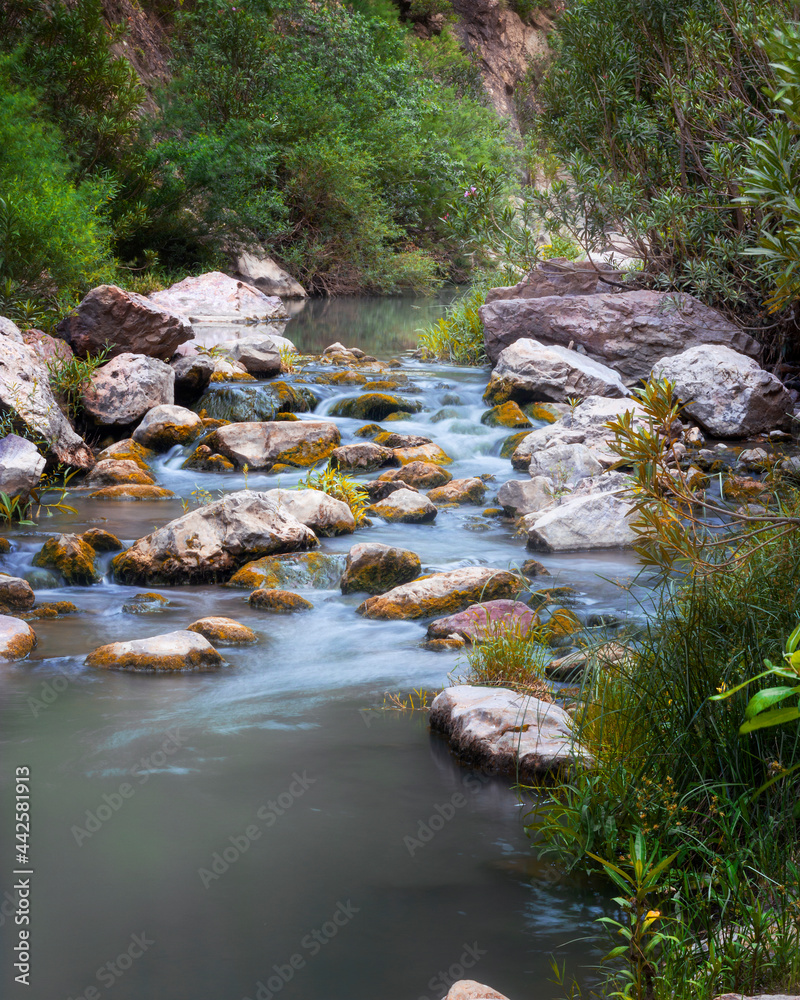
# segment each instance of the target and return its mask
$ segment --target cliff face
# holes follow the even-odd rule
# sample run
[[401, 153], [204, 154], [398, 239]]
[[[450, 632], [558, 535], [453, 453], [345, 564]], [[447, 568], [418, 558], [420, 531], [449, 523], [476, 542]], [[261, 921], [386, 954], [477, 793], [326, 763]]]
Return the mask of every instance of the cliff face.
[[451, 0], [459, 19], [454, 30], [466, 51], [476, 54], [479, 59], [485, 86], [494, 107], [502, 116], [517, 121], [518, 107], [514, 94], [530, 70], [535, 85], [550, 58], [548, 35], [553, 25], [551, 17], [553, 11], [545, 12], [536, 9], [525, 22], [502, 0]]

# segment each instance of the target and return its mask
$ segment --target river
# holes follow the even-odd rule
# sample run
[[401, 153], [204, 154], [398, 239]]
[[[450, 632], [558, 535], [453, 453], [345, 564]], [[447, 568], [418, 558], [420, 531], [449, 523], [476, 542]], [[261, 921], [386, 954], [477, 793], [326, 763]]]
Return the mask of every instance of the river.
[[[0, 559], [0, 569], [35, 581], [38, 601], [73, 600], [82, 614], [34, 624], [40, 642], [29, 660], [0, 668], [2, 699], [4, 892], [11, 890], [12, 765], [30, 766], [32, 803], [32, 984], [10, 994], [35, 1000], [238, 1000], [278, 996], [300, 1000], [441, 1000], [453, 978], [477, 978], [517, 1000], [557, 997], [549, 964], [552, 952], [584, 983], [599, 956], [594, 921], [605, 909], [599, 892], [538, 859], [524, 831], [523, 817], [532, 804], [501, 779], [486, 779], [457, 765], [443, 740], [429, 733], [424, 713], [381, 710], [385, 693], [440, 688], [466, 667], [457, 654], [422, 650], [424, 624], [363, 620], [354, 611], [363, 596], [296, 587], [315, 607], [303, 616], [269, 616], [248, 606], [245, 592], [212, 586], [157, 588], [170, 602], [158, 615], [129, 614], [122, 607], [138, 590], [106, 579], [99, 586], [66, 588], [30, 563], [47, 535], [101, 526], [130, 542], [183, 512], [179, 501], [113, 503], [93, 501], [76, 492], [70, 501], [78, 509], [7, 531], [14, 550]], [[430, 436], [452, 457], [454, 477], [492, 473], [486, 507], [503, 480], [516, 476], [498, 450], [509, 431], [480, 424], [485, 371], [424, 363], [400, 353], [415, 345], [414, 330], [443, 311], [444, 298], [310, 302], [285, 331], [304, 350], [318, 350], [337, 339], [385, 358], [400, 355], [424, 411], [391, 429]], [[467, 565], [518, 566], [528, 555], [510, 525], [475, 506], [441, 510], [434, 525], [376, 524], [357, 535], [322, 540], [322, 551], [344, 554], [357, 539], [411, 547], [429, 572]], [[251, 625], [262, 638], [256, 646], [223, 649], [229, 665], [219, 673], [163, 677], [88, 670], [83, 657], [100, 644], [171, 631], [209, 614], [227, 615]], [[626, 583], [637, 573], [632, 556], [611, 551], [541, 557], [555, 581], [575, 587], [578, 613], [636, 614]], [[161, 456], [155, 469], [158, 483], [191, 500], [192, 491], [244, 488], [244, 478], [182, 471], [182, 453]], [[322, 385], [314, 419], [357, 390]], [[294, 485], [302, 476], [249, 474], [250, 489]], [[1, 913], [8, 970], [13, 931], [6, 905]], [[336, 418], [346, 444], [362, 421]], [[450, 415], [432, 422], [446, 404]]]

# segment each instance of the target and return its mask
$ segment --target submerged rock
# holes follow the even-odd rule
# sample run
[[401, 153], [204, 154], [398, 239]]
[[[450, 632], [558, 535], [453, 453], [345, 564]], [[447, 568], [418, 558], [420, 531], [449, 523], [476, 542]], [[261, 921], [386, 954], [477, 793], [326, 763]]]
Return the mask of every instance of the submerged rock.
[[257, 642], [258, 638], [255, 632], [247, 626], [230, 618], [213, 616], [200, 619], [187, 626], [187, 631], [198, 633], [213, 644], [239, 645]]
[[132, 437], [134, 441], [156, 452], [166, 451], [176, 444], [185, 445], [194, 440], [203, 430], [203, 422], [197, 414], [186, 408], [174, 405], [158, 405], [149, 410], [134, 431]]
[[95, 549], [79, 536], [74, 534], [62, 534], [55, 537], [48, 538], [33, 560], [34, 566], [54, 569], [61, 574], [67, 586], [85, 586], [98, 582], [101, 578], [95, 566]]
[[259, 589], [250, 594], [248, 601], [251, 606], [256, 608], [274, 613], [293, 613], [313, 609], [313, 604], [301, 596], [290, 591], [275, 589]]
[[179, 517], [134, 543], [129, 549], [114, 558], [112, 568], [117, 578], [124, 583], [176, 584], [227, 579], [238, 568], [255, 557], [283, 552], [308, 550], [317, 546], [317, 536], [263, 492], [240, 491]]
[[309, 467], [329, 457], [340, 442], [340, 434], [335, 424], [319, 421], [306, 421], [290, 422], [274, 421], [270, 422], [249, 422], [228, 424], [215, 430], [205, 442], [211, 449], [223, 455], [240, 467], [246, 464], [252, 469], [268, 469], [277, 464], [299, 467]]
[[194, 334], [188, 319], [168, 306], [164, 307], [143, 296], [112, 285], [102, 285], [91, 290], [74, 310], [57, 327], [58, 334], [69, 343], [77, 356], [97, 355], [108, 344], [111, 357], [123, 354], [145, 355], [168, 362], [179, 345], [192, 339]]
[[452, 474], [436, 464], [422, 461], [413, 461], [397, 469], [393, 469], [383, 473], [378, 477], [380, 482], [394, 482], [399, 481], [419, 489], [430, 489], [445, 485], [453, 479]]
[[282, 413], [312, 412], [318, 402], [316, 395], [309, 389], [292, 385], [282, 380], [278, 380], [262, 385], [212, 386], [196, 404], [197, 411], [204, 411], [209, 417], [221, 419], [235, 423], [273, 421]]
[[497, 599], [514, 598], [523, 585], [519, 577], [507, 571], [483, 567], [468, 567], [421, 577], [409, 583], [396, 587], [382, 595], [369, 598], [356, 609], [366, 618], [385, 619], [411, 619], [456, 613], [473, 604]]
[[374, 515], [390, 522], [417, 523], [429, 523], [437, 517], [437, 508], [430, 500], [415, 491], [400, 488], [378, 502], [373, 504], [366, 509], [367, 515]]
[[28, 656], [36, 645], [37, 641], [36, 633], [27, 623], [17, 618], [0, 614], [0, 661], [13, 661], [23, 659]]
[[430, 725], [433, 730], [445, 734], [455, 755], [465, 763], [495, 773], [512, 774], [521, 782], [531, 782], [537, 778], [586, 759], [580, 750], [572, 745], [572, 720], [560, 706], [503, 688], [458, 685], [443, 690], [432, 702], [430, 714]]
[[416, 578], [421, 571], [421, 562], [419, 556], [412, 551], [379, 543], [361, 543], [353, 546], [348, 554], [341, 584], [342, 593], [365, 592], [372, 595], [381, 594]]
[[133, 599], [123, 604], [121, 609], [124, 613], [145, 615], [158, 614], [166, 610], [172, 604], [169, 599], [157, 593], [151, 592], [135, 594]]
[[493, 635], [511, 630], [525, 636], [539, 621], [538, 615], [527, 605], [521, 602], [505, 599], [501, 599], [471, 605], [465, 610], [449, 616], [435, 620], [428, 625], [427, 634], [428, 639], [443, 639], [455, 634], [472, 643], [480, 642]]
[[220, 654], [202, 635], [186, 630], [179, 630], [153, 637], [109, 644], [98, 648], [88, 655], [85, 662], [87, 666], [104, 669], [116, 669], [143, 672], [203, 671], [217, 669], [225, 662]]
[[267, 556], [247, 563], [233, 575], [225, 586], [238, 587], [250, 590], [263, 589], [311, 588], [324, 589], [331, 589], [339, 586], [344, 566], [344, 556], [337, 554], [330, 554], [319, 552], [308, 552]]

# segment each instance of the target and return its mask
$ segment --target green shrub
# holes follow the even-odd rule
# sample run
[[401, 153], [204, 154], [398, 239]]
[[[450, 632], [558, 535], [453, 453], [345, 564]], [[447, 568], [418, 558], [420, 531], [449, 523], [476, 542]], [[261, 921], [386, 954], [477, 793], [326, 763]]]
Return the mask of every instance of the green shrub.
[[478, 310], [485, 300], [486, 289], [482, 287], [475, 287], [447, 309], [445, 316], [419, 332], [419, 344], [425, 355], [440, 360], [462, 365], [483, 365], [486, 361], [483, 326]]
[[0, 226], [0, 275], [25, 289], [51, 293], [55, 287], [67, 290], [83, 290], [110, 278], [114, 271], [110, 248], [111, 231], [102, 214], [109, 195], [108, 185], [99, 180], [86, 180], [78, 184], [68, 155], [56, 130], [41, 119], [37, 102], [30, 94], [14, 89], [8, 81], [8, 62], [0, 64]]

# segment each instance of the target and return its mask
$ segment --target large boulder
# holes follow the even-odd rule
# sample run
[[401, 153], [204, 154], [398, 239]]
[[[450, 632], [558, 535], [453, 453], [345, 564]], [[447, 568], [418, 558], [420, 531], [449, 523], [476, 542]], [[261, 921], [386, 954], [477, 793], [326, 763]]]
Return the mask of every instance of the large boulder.
[[34, 327], [23, 332], [22, 341], [32, 348], [41, 361], [45, 364], [70, 361], [75, 356], [70, 346], [65, 340], [53, 337]]
[[412, 551], [379, 543], [360, 543], [352, 547], [348, 553], [344, 573], [341, 579], [341, 593], [365, 592], [371, 595], [381, 594], [416, 578], [422, 569], [419, 556]]
[[432, 702], [430, 716], [431, 728], [446, 735], [455, 754], [466, 763], [494, 773], [512, 774], [520, 782], [531, 783], [537, 778], [569, 766], [582, 757], [572, 741], [572, 721], [567, 713], [557, 705], [504, 688], [458, 685], [443, 690]]
[[428, 523], [436, 519], [437, 513], [437, 508], [431, 500], [419, 494], [417, 490], [401, 489], [393, 492], [365, 509], [368, 514], [377, 516], [389, 522], [414, 523]]
[[17, 618], [0, 614], [0, 662], [5, 662], [23, 659], [36, 647], [37, 639], [35, 632], [28, 623]]
[[155, 480], [148, 472], [144, 471], [138, 463], [129, 459], [120, 460], [108, 459], [101, 459], [94, 467], [83, 481], [82, 485], [86, 487], [99, 488], [121, 485], [144, 485], [151, 486], [155, 485]]
[[170, 672], [215, 670], [224, 664], [223, 658], [204, 636], [195, 631], [180, 630], [148, 638], [109, 644], [98, 648], [88, 655], [85, 662], [87, 666], [104, 669], [115, 669], [142, 672]]
[[494, 301], [481, 307], [480, 314], [484, 324], [486, 354], [495, 363], [504, 349], [521, 338], [533, 338], [545, 344], [583, 346], [590, 356], [615, 369], [627, 384], [647, 378], [656, 361], [702, 343], [722, 344], [754, 357], [760, 352], [759, 344], [715, 310], [686, 294], [641, 290], [621, 294], [611, 293]]
[[150, 301], [157, 306], [199, 322], [224, 318], [242, 321], [256, 319], [266, 322], [277, 319], [287, 319], [288, 315], [279, 297], [266, 295], [253, 286], [230, 277], [220, 272], [209, 272], [199, 276], [186, 278], [161, 291], [153, 293], [149, 296]]
[[233, 462], [239, 467], [247, 464], [250, 469], [270, 469], [275, 463], [300, 467], [312, 466], [329, 457], [340, 442], [340, 433], [335, 424], [329, 422], [305, 421], [272, 421], [232, 423], [217, 429], [206, 441], [207, 445]]
[[540, 622], [538, 616], [528, 605], [521, 602], [505, 599], [501, 599], [472, 605], [463, 611], [436, 620], [430, 623], [427, 630], [427, 639], [443, 639], [455, 634], [471, 643], [478, 643], [497, 634], [510, 631], [525, 635]]
[[156, 452], [166, 451], [176, 444], [187, 444], [194, 440], [203, 430], [203, 422], [197, 414], [186, 408], [175, 405], [158, 405], [148, 411], [131, 436], [134, 441]]
[[264, 494], [271, 499], [283, 510], [313, 530], [317, 536], [328, 537], [343, 534], [352, 533], [356, 527], [355, 518], [348, 504], [319, 490], [308, 488], [304, 489], [273, 489]]
[[370, 597], [356, 609], [366, 618], [381, 619], [412, 619], [450, 614], [463, 610], [473, 604], [496, 599], [515, 598], [524, 584], [517, 576], [507, 571], [484, 567], [467, 567], [421, 577], [412, 582], [398, 586], [380, 596]]
[[74, 430], [58, 405], [50, 388], [48, 371], [32, 348], [7, 336], [3, 338], [0, 354], [0, 414], [9, 413], [15, 422], [25, 427], [33, 439], [42, 441], [48, 455], [59, 462], [81, 468], [90, 468], [95, 462], [90, 449]]
[[0, 440], [0, 491], [10, 496], [26, 495], [38, 484], [45, 467], [45, 460], [37, 448], [30, 440], [11, 434]]
[[304, 299], [308, 296], [306, 290], [272, 259], [261, 251], [241, 251], [235, 258], [233, 269], [233, 277], [255, 287], [267, 295], [291, 299]]
[[332, 589], [338, 587], [344, 567], [344, 556], [340, 554], [332, 554], [316, 552], [291, 553], [268, 556], [248, 562], [231, 577], [226, 586], [252, 590], [261, 589], [295, 589], [299, 588]]
[[174, 405], [174, 370], [162, 361], [139, 354], [119, 354], [94, 373], [91, 387], [84, 392], [83, 401], [85, 411], [96, 423], [106, 426], [126, 426], [139, 421], [152, 408], [162, 405]]
[[584, 444], [593, 451], [595, 458], [605, 466], [610, 466], [618, 460], [619, 456], [610, 451], [610, 445], [615, 437], [607, 425], [608, 421], [616, 419], [629, 410], [634, 414], [633, 420], [635, 425], [644, 412], [640, 404], [632, 399], [611, 398], [592, 396], [585, 400], [571, 412], [566, 414], [554, 423], [535, 429], [521, 439], [510, 458], [515, 469], [529, 471], [532, 456], [537, 452], [556, 445], [573, 444]]
[[570, 262], [561, 258], [542, 261], [521, 281], [515, 285], [489, 289], [486, 295], [486, 303], [511, 299], [535, 299], [554, 296], [575, 295], [591, 295], [610, 290], [608, 284], [602, 280], [605, 276], [618, 282], [623, 275], [604, 264], [596, 264], [590, 261]]
[[594, 395], [609, 397], [625, 397], [630, 393], [619, 376], [613, 369], [574, 350], [557, 345], [547, 346], [529, 338], [522, 338], [502, 351], [492, 375], [484, 398], [495, 405], [509, 400], [522, 404], [541, 401], [566, 402], [570, 397], [583, 398]]
[[125, 354], [145, 355], [168, 362], [179, 345], [194, 338], [193, 330], [187, 318], [171, 308], [162, 306], [139, 294], [125, 291], [115, 285], [102, 285], [91, 290], [80, 303], [58, 326], [57, 333], [68, 342], [77, 356], [97, 355], [105, 346], [110, 349], [110, 357]]
[[134, 543], [129, 549], [114, 558], [112, 568], [117, 578], [124, 583], [141, 584], [177, 584], [228, 579], [235, 570], [254, 558], [281, 552], [302, 551], [317, 547], [317, 536], [265, 493], [245, 490], [228, 495], [219, 500], [183, 515]]
[[635, 544], [636, 536], [631, 526], [632, 505], [615, 491], [593, 492], [573, 497], [543, 513], [530, 514], [523, 520], [528, 536], [527, 547], [535, 551], [550, 552], [607, 548], [628, 548]]
[[780, 380], [764, 370], [752, 359], [721, 345], [706, 345], [691, 348], [679, 354], [662, 359], [653, 366], [653, 378], [667, 379], [674, 384], [677, 396], [687, 404], [684, 412], [695, 420], [708, 433], [716, 437], [747, 437], [783, 426], [793, 409], [792, 397]]

